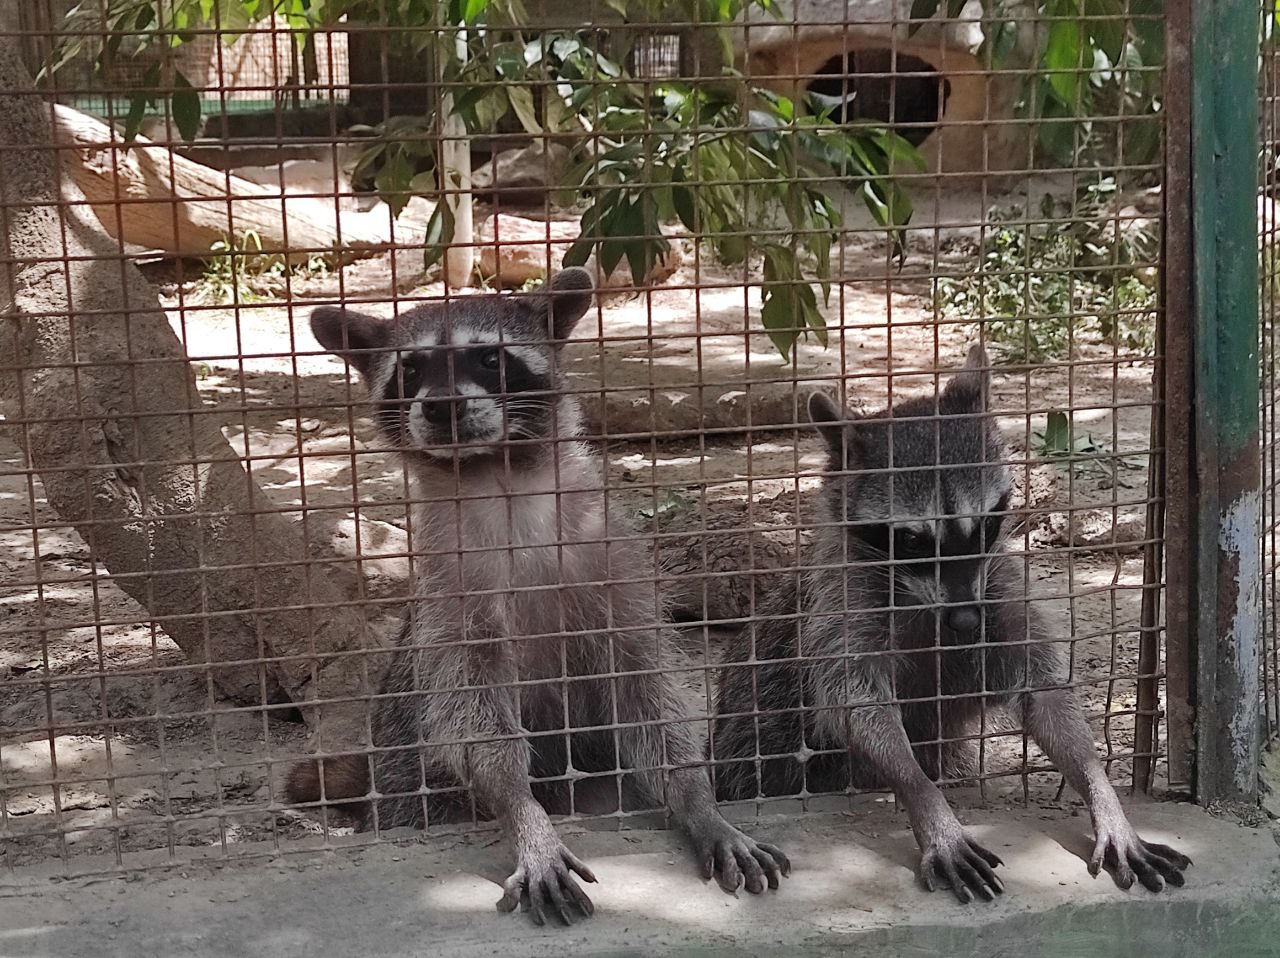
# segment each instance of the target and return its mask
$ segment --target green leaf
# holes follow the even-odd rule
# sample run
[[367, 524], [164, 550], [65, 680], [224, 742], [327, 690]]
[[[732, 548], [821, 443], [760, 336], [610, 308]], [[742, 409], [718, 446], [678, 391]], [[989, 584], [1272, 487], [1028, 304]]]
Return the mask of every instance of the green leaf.
[[476, 102], [472, 118], [476, 124], [471, 132], [478, 133], [487, 133], [495, 129], [499, 121], [507, 112], [509, 105], [508, 91], [501, 86], [485, 87], [486, 95]]
[[1066, 413], [1059, 411], [1053, 411], [1048, 413], [1044, 437], [1044, 448], [1047, 456], [1060, 456], [1069, 454], [1071, 450], [1070, 433], [1070, 422]]
[[414, 170], [404, 152], [399, 150], [389, 150], [386, 155], [384, 164], [375, 177], [375, 186], [380, 196], [391, 209], [393, 217], [397, 217], [410, 200], [410, 184], [415, 174]]
[[429, 269], [442, 259], [447, 247], [452, 244], [454, 236], [454, 216], [447, 203], [442, 198], [428, 222], [424, 243], [424, 269]]
[[[1091, 42], [1104, 53], [1112, 65], [1117, 65], [1123, 52], [1126, 39], [1125, 19], [1126, 11], [1123, 4], [1114, 0], [1084, 0], [1083, 13]], [[1091, 58], [1087, 65], [1092, 66]]]
[[765, 288], [761, 316], [761, 323], [784, 360], [790, 360], [792, 349], [798, 337], [800, 330], [796, 325], [793, 310], [793, 298], [790, 286], [775, 286]]
[[532, 135], [540, 135], [543, 131], [542, 127], [537, 118], [532, 92], [529, 87], [512, 85], [504, 88], [513, 109], [526, 132]]
[[435, 193], [438, 187], [436, 174], [434, 170], [417, 173], [409, 180], [408, 189], [413, 196], [423, 196]]
[[149, 106], [154, 106], [157, 101], [155, 89], [159, 82], [161, 65], [157, 60], [144, 74], [139, 90], [130, 95], [130, 104], [125, 123], [124, 138], [127, 144], [136, 138]]
[[[1043, 64], [1050, 89], [1064, 106], [1073, 111], [1081, 109], [1080, 92], [1082, 81], [1081, 65], [1084, 61], [1083, 38], [1078, 20], [1065, 19], [1052, 22], [1043, 59]], [[1088, 56], [1086, 65], [1092, 68], [1092, 56]]]
[[631, 272], [633, 285], [638, 286], [644, 283], [652, 265], [657, 262], [659, 251], [665, 248], [665, 242], [661, 237], [654, 193], [650, 190], [646, 190], [633, 206], [639, 217], [637, 234], [642, 237], [627, 245], [626, 255]]
[[453, 109], [455, 113], [462, 114], [472, 110], [482, 100], [493, 95], [495, 88], [484, 84], [478, 84], [453, 93]]
[[815, 294], [812, 285], [805, 283], [795, 286], [795, 294], [802, 318], [807, 326], [814, 334], [822, 346], [826, 346], [828, 342], [826, 320], [818, 308]]
[[255, 18], [256, 9], [251, 11], [245, 0], [217, 0], [217, 10], [212, 18], [219, 26], [222, 33], [224, 43], [231, 44], [237, 39], [239, 34], [246, 30]]
[[200, 96], [182, 73], [176, 72], [174, 77], [175, 87], [171, 100], [171, 110], [174, 121], [182, 138], [187, 141], [194, 140], [199, 131], [202, 111], [202, 104]]
[[588, 260], [596, 243], [594, 237], [582, 236], [569, 247], [562, 260], [562, 267], [583, 266]]
[[672, 201], [675, 211], [681, 222], [691, 234], [697, 235], [697, 217], [693, 192], [685, 186], [673, 186], [671, 191]]
[[579, 238], [570, 246], [562, 260], [563, 267], [581, 266], [586, 263], [599, 240], [598, 233], [601, 216], [604, 211], [604, 201], [602, 200], [587, 209], [581, 218], [579, 228]]
[[936, 14], [940, 0], [913, 0], [909, 15], [911, 22], [908, 28], [908, 34], [913, 35], [923, 26], [925, 22]]
[[[643, 233], [643, 216], [639, 201], [632, 203], [623, 198], [619, 198], [618, 202], [601, 218], [600, 225], [603, 238], [600, 243], [599, 258], [601, 270], [606, 277], [612, 274], [624, 256], [631, 256], [628, 248], [629, 244], [639, 239]], [[633, 280], [638, 283], [639, 279], [633, 275]]]
[[140, 92], [130, 95], [129, 108], [126, 116], [124, 132], [124, 139], [127, 144], [136, 138], [144, 118], [150, 98], [146, 92]]

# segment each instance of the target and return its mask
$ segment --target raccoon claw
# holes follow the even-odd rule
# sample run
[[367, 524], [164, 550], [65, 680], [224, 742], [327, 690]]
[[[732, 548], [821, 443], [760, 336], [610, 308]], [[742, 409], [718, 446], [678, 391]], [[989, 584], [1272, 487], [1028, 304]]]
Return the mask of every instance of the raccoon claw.
[[548, 853], [521, 852], [518, 868], [503, 884], [504, 894], [496, 906], [499, 911], [510, 912], [519, 906], [522, 912], [527, 912], [538, 926], [546, 924], [546, 912], [551, 911], [567, 926], [575, 922], [575, 909], [585, 917], [590, 917], [594, 912], [594, 905], [572, 875], [575, 873], [587, 882], [595, 882], [596, 878], [589, 868], [562, 845]]
[[752, 894], [760, 894], [767, 887], [773, 890], [778, 889], [781, 877], [788, 876], [791, 867], [789, 859], [779, 848], [766, 843], [758, 843], [722, 819], [717, 825], [694, 838], [703, 878], [707, 880], [715, 877], [722, 890], [732, 894], [744, 887]]
[[962, 835], [955, 839], [936, 843], [925, 850], [920, 865], [919, 876], [926, 889], [931, 892], [940, 887], [949, 887], [963, 905], [973, 901], [975, 893], [985, 901], [993, 901], [996, 895], [1004, 893], [1004, 886], [993, 870], [1003, 863], [1000, 858], [966, 836]]
[[1137, 881], [1154, 894], [1162, 891], [1166, 884], [1181, 888], [1185, 883], [1184, 870], [1192, 864], [1191, 859], [1168, 846], [1144, 841], [1132, 828], [1127, 826], [1100, 830], [1088, 867], [1089, 873], [1095, 878], [1104, 868], [1120, 888], [1127, 890]]

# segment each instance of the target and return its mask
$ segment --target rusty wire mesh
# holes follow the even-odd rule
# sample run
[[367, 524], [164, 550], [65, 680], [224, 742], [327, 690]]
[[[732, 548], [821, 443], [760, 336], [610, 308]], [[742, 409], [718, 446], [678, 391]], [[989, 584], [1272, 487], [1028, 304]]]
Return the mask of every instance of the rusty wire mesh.
[[[140, 269], [153, 285], [195, 376], [195, 393], [153, 403], [148, 416], [217, 426], [263, 495], [242, 503], [253, 524], [285, 519], [306, 550], [284, 559], [252, 534], [237, 557], [202, 555], [197, 568], [114, 571], [85, 542], [120, 525], [91, 513], [75, 528], [45, 497], [51, 474], [92, 477], [104, 467], [85, 451], [112, 441], [119, 481], [135, 486], [159, 465], [101, 431], [112, 416], [90, 382], [104, 372], [91, 352], [5, 376], [59, 376], [67, 385], [60, 419], [80, 431], [57, 466], [35, 469], [27, 458], [60, 417], [34, 413], [9, 391], [0, 486], [4, 616], [0, 626], [0, 850], [7, 878], [34, 864], [69, 873], [167, 865], [194, 857], [269, 855], [381, 838], [379, 830], [351, 838], [340, 808], [289, 808], [280, 786], [287, 767], [310, 754], [366, 749], [356, 739], [314, 741], [278, 672], [345, 675], [330, 704], [372, 704], [418, 571], [450, 560], [412, 537], [414, 494], [407, 464], [376, 430], [355, 373], [316, 344], [306, 319], [314, 306], [342, 305], [385, 317], [427, 302], [468, 300], [423, 264], [439, 187], [408, 201], [398, 219], [380, 198], [388, 160], [359, 167], [371, 144], [411, 144], [405, 163], [439, 154], [440, 125], [353, 130], [463, 94], [464, 84], [439, 84], [403, 54], [404, 35], [375, 20], [369, 30], [338, 24], [314, 39], [323, 69], [307, 75], [298, 32], [279, 21], [258, 28], [262, 69], [250, 76], [223, 69], [234, 50], [216, 22], [191, 28], [189, 78], [206, 106], [201, 136], [185, 141], [164, 95], [146, 106], [148, 143], [128, 145], [99, 126], [69, 138], [66, 115], [45, 106], [65, 173], [90, 199], [61, 201], [94, 214], [115, 245], [103, 268]], [[887, 125], [919, 149], [924, 169], [889, 164], [915, 210], [899, 232], [872, 221], [854, 183], [824, 182], [843, 217], [833, 246], [825, 344], [803, 336], [784, 359], [761, 325], [762, 265], [749, 247], [786, 233], [762, 211], [742, 238], [749, 253], [731, 265], [676, 220], [650, 235], [670, 248], [638, 281], [624, 258], [558, 358], [567, 391], [584, 409], [583, 437], [601, 458], [594, 492], [614, 510], [607, 541], [655, 559], [648, 589], [668, 595], [680, 659], [654, 659], [692, 694], [688, 721], [706, 734], [720, 663], [740, 661], [768, 597], [805, 562], [826, 455], [803, 410], [809, 393], [821, 388], [865, 411], [939, 389], [975, 341], [995, 360], [991, 411], [1009, 444], [1011, 547], [1031, 578], [1116, 784], [1161, 761], [1159, 555], [1163, 543], [1153, 434], [1161, 232], [1162, 113], [1136, 110], [1130, 96], [1100, 97], [1087, 118], [1047, 117], [1016, 99], [1036, 71], [935, 34], [931, 41], [848, 3], [825, 6], [751, 50], [762, 84], [797, 98], [807, 89], [825, 96], [837, 122]], [[569, 249], [592, 186], [563, 193], [558, 150], [572, 163], [600, 154], [600, 130], [531, 137], [510, 109], [468, 139], [477, 172], [491, 164], [488, 185], [475, 187], [478, 271], [488, 287], [532, 287]], [[535, 9], [527, 29], [590, 34], [652, 94], [664, 79], [699, 76], [711, 27], [697, 23], [621, 26], [603, 3], [557, 16]], [[972, 781], [994, 800], [1056, 800], [1059, 780], [1024, 734], [983, 711]], [[27, 94], [92, 110], [120, 130], [129, 120], [138, 60], [100, 73], [82, 61]], [[563, 815], [638, 823], [615, 767], [583, 775], [570, 769], [544, 781]], [[237, 700], [220, 681], [227, 663], [203, 664], [169, 634], [190, 619], [212, 659], [229, 621], [256, 653]], [[269, 623], [282, 614], [316, 631], [346, 614], [354, 626], [345, 649], [279, 645]], [[64, 37], [58, 5], [17, 29], [33, 73]], [[109, 365], [147, 395], [164, 365], [146, 342], [127, 342]], [[1015, 25], [1033, 47], [1044, 42], [1054, 18], [955, 23], [971, 32]], [[147, 599], [165, 589], [194, 590], [197, 613], [157, 616]], [[71, 315], [30, 315], [23, 322], [87, 329], [97, 318], [89, 301]], [[143, 163], [151, 192], [94, 181], [88, 165], [121, 177]], [[251, 583], [237, 605], [208, 592], [218, 570]], [[281, 606], [254, 601], [289, 575], [306, 586]], [[238, 130], [214, 121], [234, 101], [262, 108]], [[1056, 123], [1069, 145], [1066, 161], [1046, 150], [1040, 132]], [[273, 221], [296, 233], [282, 258], [262, 233]], [[196, 502], [199, 535], [216, 536], [225, 517]], [[223, 232], [190, 226], [187, 208], [216, 211]], [[693, 166], [692, 189], [739, 189]], [[484, 815], [467, 799], [458, 820], [429, 828], [473, 827]], [[1123, 61], [1112, 68], [1159, 81], [1160, 66]], [[504, 174], [494, 158], [526, 149], [519, 176]], [[758, 798], [740, 814], [769, 814], [793, 800]], [[1124, 6], [1116, 24], [1160, 18]], [[803, 791], [801, 805], [853, 802]], [[1058, 72], [1089, 79], [1096, 64], [1075, 63]], [[196, 183], [183, 158], [218, 171]], [[131, 224], [151, 219], [147, 242], [130, 239]], [[177, 198], [160, 192], [155, 176], [178, 181]], [[472, 549], [502, 555], [512, 544], [487, 542]], [[320, 586], [341, 575], [347, 591]], [[55, 273], [72, 258], [47, 257]], [[186, 465], [211, 474], [196, 453]]]
[[1261, 379], [1260, 416], [1263, 468], [1263, 562], [1262, 605], [1264, 610], [1261, 660], [1264, 719], [1264, 742], [1270, 744], [1280, 733], [1280, 652], [1276, 645], [1276, 537], [1277, 533], [1276, 414], [1276, 341], [1277, 267], [1276, 238], [1277, 222], [1275, 204], [1279, 155], [1277, 151], [1277, 63], [1274, 36], [1275, 11], [1269, 8], [1262, 10], [1264, 29], [1259, 79], [1261, 161], [1259, 165], [1260, 185], [1259, 217], [1260, 293]]

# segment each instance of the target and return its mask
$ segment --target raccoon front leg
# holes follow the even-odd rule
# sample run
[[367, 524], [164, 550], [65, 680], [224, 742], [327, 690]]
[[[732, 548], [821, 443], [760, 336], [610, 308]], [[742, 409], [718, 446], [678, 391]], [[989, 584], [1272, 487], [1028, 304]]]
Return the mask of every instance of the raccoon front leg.
[[774, 845], [755, 841], [723, 818], [719, 812], [697, 739], [688, 721], [689, 709], [668, 676], [646, 675], [624, 675], [617, 679], [618, 716], [624, 727], [618, 734], [623, 763], [632, 770], [639, 788], [655, 802], [664, 802], [663, 765], [670, 765], [665, 784], [665, 803], [679, 827], [689, 836], [704, 879], [715, 878], [725, 891], [732, 893], [745, 886], [750, 893], [761, 893], [766, 887], [777, 890], [781, 877], [790, 874], [790, 860]]
[[1027, 693], [1022, 702], [1024, 728], [1066, 778], [1071, 787], [1086, 801], [1092, 819], [1095, 843], [1088, 867], [1094, 877], [1105, 867], [1120, 888], [1128, 889], [1137, 881], [1152, 892], [1160, 892], [1167, 883], [1180, 888], [1184, 883], [1184, 870], [1192, 864], [1188, 857], [1168, 846], [1144, 841], [1130, 823], [1095, 751], [1091, 735], [1076, 697], [1064, 689]]
[[436, 701], [424, 715], [424, 738], [438, 737], [452, 743], [444, 747], [444, 760], [460, 781], [469, 782], [476, 800], [501, 823], [516, 851], [517, 867], [504, 883], [497, 909], [508, 912], [520, 905], [538, 925], [544, 924], [549, 911], [567, 925], [574, 922], [574, 909], [589, 917], [595, 908], [574, 877], [574, 873], [589, 883], [596, 880], [590, 869], [564, 846], [547, 814], [532, 793], [529, 777], [529, 747], [522, 723], [518, 691], [510, 684], [516, 674], [510, 648], [497, 652], [481, 643], [461, 653], [468, 667], [461, 671], [438, 659], [430, 669], [419, 666], [425, 682], [436, 691]]
[[881, 782], [889, 786], [906, 809], [922, 858], [918, 874], [928, 891], [948, 886], [962, 903], [971, 902], [975, 894], [989, 901], [1004, 890], [993, 869], [1003, 863], [998, 857], [968, 836], [940, 790], [919, 765], [897, 709], [886, 706], [855, 706], [847, 711], [846, 726], [848, 746], [857, 758], [867, 764]]

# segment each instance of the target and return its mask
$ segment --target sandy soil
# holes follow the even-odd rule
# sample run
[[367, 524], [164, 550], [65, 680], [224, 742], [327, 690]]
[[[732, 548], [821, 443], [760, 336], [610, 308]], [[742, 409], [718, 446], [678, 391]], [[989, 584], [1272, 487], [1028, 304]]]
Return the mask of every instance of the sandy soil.
[[[269, 781], [271, 767], [299, 755], [303, 728], [277, 715], [229, 708], [91, 559], [83, 542], [51, 514], [11, 435], [0, 446], [0, 836], [0, 856], [8, 865], [159, 849], [226, 849], [258, 839], [293, 840], [320, 826], [280, 806]], [[610, 486], [642, 529], [667, 533], [707, 526], [739, 537], [709, 551], [722, 558], [759, 554], [764, 569], [791, 558], [822, 459], [818, 441], [793, 423], [807, 391], [845, 371], [854, 403], [873, 407], [887, 395], [889, 369], [895, 394], [933, 387], [932, 369], [956, 364], [973, 329], [937, 321], [923, 277], [885, 273], [883, 249], [866, 240], [845, 252], [851, 279], [832, 300], [832, 345], [804, 344], [785, 365], [743, 317], [759, 293], [742, 289], [740, 275], [686, 265], [668, 288], [641, 299], [610, 299], [599, 316], [609, 344], [583, 343], [571, 352], [571, 380], [590, 398], [592, 431], [603, 439]], [[1070, 367], [1001, 372], [995, 398], [1014, 451], [1027, 518], [1025, 540], [1059, 634], [1067, 640], [1099, 741], [1113, 757], [1132, 747], [1151, 369], [1147, 362], [1117, 361], [1109, 347], [1085, 341]], [[224, 408], [226, 436], [253, 456], [253, 474], [277, 502], [353, 520], [379, 528], [390, 552], [403, 540], [402, 471], [388, 455], [369, 450], [375, 439], [361, 410], [348, 414], [349, 388], [340, 362], [316, 354], [304, 320], [310, 303], [343, 295], [386, 314], [403, 289], [429, 296], [439, 289], [415, 284], [411, 267], [384, 259], [358, 264], [344, 274], [291, 283], [288, 299], [236, 309], [194, 306], [188, 286], [162, 285], [175, 325], [200, 373], [201, 395]], [[1070, 410], [1113, 454], [1108, 463], [1072, 469], [1036, 461], [1036, 433], [1054, 409]], [[999, 795], [1057, 788], [1056, 776], [1021, 777], [1022, 739], [991, 739], [983, 757], [991, 788]], [[405, 593], [406, 564], [373, 556], [364, 564], [372, 596], [391, 600]], [[705, 581], [686, 565], [674, 587], [696, 605]], [[726, 638], [686, 632], [690, 649], [715, 651]], [[315, 533], [341, 549], [339, 524], [320, 522]], [[1117, 783], [1127, 780], [1130, 763], [1119, 757], [1109, 766]], [[388, 600], [383, 627], [393, 628], [398, 605]], [[698, 295], [689, 287], [714, 281], [715, 288]]]

